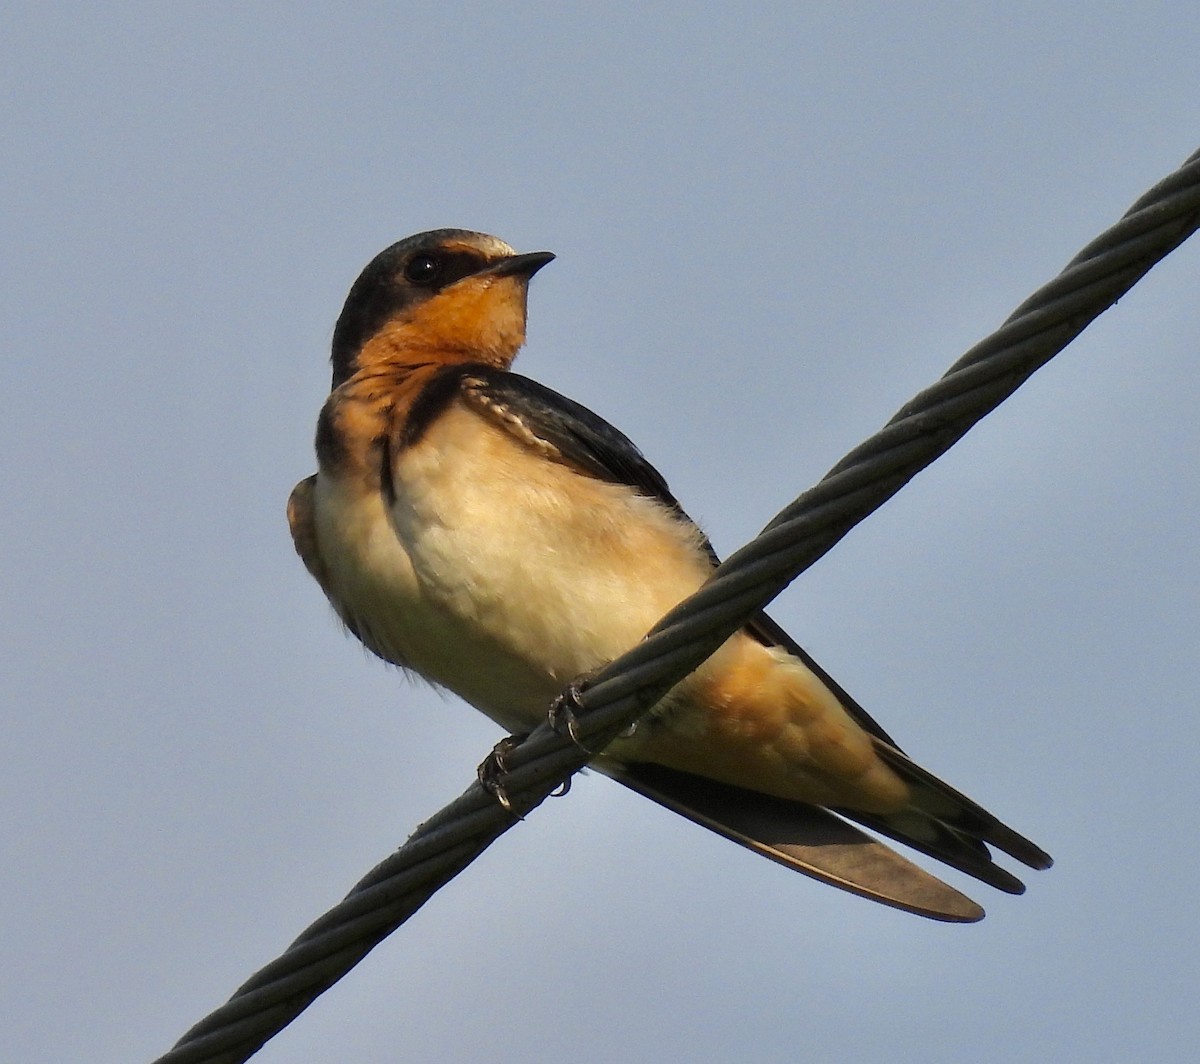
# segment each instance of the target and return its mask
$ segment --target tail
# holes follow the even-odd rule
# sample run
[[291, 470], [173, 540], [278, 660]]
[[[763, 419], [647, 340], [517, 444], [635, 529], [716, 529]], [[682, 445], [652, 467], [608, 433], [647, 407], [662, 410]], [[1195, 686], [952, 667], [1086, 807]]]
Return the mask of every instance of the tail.
[[1051, 867], [1051, 856], [967, 797], [909, 759], [875, 720], [783, 629], [764, 613], [751, 622], [750, 632], [766, 646], [778, 646], [800, 659], [834, 696], [856, 723], [871, 737], [876, 755], [908, 785], [913, 795], [910, 806], [896, 814], [872, 814], [839, 807], [838, 813], [1012, 895], [1023, 893], [1024, 883], [994, 863], [988, 846], [999, 849], [1029, 867], [1040, 870]]
[[624, 763], [601, 756], [590, 766], [661, 805], [761, 855], [822, 882], [879, 903], [939, 921], [975, 922], [985, 913], [975, 902], [859, 829], [823, 808], [766, 795], [650, 763]]
[[912, 790], [912, 802], [908, 808], [894, 814], [874, 814], [839, 808], [838, 813], [1003, 891], [1020, 895], [1026, 889], [1020, 880], [993, 862], [989, 846], [1000, 850], [1033, 869], [1048, 869], [1053, 861], [1048, 854], [963, 794], [922, 768], [889, 743], [875, 739], [875, 752]]

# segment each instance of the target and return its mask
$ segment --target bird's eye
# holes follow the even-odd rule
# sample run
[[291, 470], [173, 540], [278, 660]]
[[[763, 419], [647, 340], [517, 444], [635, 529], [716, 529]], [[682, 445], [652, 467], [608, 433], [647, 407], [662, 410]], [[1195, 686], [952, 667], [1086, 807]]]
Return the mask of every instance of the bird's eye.
[[411, 283], [417, 285], [429, 285], [435, 283], [442, 271], [442, 260], [430, 254], [422, 254], [416, 256], [409, 261], [404, 270], [404, 277]]

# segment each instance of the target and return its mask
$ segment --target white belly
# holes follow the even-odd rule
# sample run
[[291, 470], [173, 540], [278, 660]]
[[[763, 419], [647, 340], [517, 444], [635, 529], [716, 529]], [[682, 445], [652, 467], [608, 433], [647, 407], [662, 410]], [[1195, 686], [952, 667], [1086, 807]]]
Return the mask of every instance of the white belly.
[[315, 501], [318, 541], [341, 612], [376, 652], [455, 692], [510, 730], [524, 730], [541, 722], [551, 698], [572, 678], [598, 667], [633, 646], [664, 613], [701, 585], [711, 570], [692, 530], [652, 500], [636, 496], [627, 488], [594, 480], [532, 452], [501, 428], [485, 427], [475, 413], [454, 407], [436, 420], [418, 444], [400, 454], [392, 473], [397, 502], [388, 515], [380, 495], [319, 476]]

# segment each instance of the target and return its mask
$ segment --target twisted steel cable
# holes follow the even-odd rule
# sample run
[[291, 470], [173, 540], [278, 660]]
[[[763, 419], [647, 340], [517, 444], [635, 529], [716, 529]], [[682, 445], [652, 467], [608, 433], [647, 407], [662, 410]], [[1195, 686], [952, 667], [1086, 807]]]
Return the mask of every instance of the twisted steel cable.
[[237, 1064], [246, 1060], [520, 818], [534, 808], [712, 652], [852, 528], [958, 440], [1200, 226], [1200, 151], [1139, 199], [1118, 223], [1084, 248], [1057, 277], [1020, 305], [998, 330], [967, 352], [939, 381], [908, 403], [877, 433], [841, 460], [821, 481], [786, 508], [753, 541], [726, 560], [701, 590], [671, 611], [639, 645], [563, 697], [574, 718], [571, 739], [544, 724], [503, 758], [505, 806], [478, 783], [417, 829], [407, 843], [368, 874], [343, 901], [309, 927], [281, 956], [250, 978], [229, 1001], [195, 1026], [155, 1064]]

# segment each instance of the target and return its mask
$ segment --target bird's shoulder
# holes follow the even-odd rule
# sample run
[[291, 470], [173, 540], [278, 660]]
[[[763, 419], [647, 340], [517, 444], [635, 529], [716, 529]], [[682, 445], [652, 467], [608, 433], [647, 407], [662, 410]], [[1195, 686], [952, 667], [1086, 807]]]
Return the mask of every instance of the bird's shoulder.
[[401, 431], [400, 446], [416, 444], [436, 418], [454, 403], [462, 404], [549, 459], [569, 465], [582, 474], [611, 483], [625, 485], [650, 498], [656, 499], [683, 519], [689, 521], [664, 478], [625, 434], [583, 405], [523, 375], [485, 365], [471, 363], [444, 367], [430, 376], [409, 407]]

